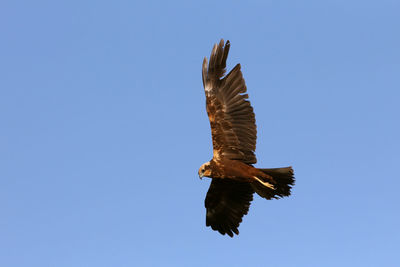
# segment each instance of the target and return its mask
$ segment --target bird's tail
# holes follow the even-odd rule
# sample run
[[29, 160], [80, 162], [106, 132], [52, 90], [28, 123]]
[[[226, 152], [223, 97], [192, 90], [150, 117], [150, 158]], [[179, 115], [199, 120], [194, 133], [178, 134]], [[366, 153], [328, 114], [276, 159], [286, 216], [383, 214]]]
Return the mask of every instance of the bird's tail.
[[274, 187], [276, 188], [273, 190], [257, 183], [253, 183], [253, 188], [261, 197], [269, 199], [274, 198], [280, 198], [291, 195], [291, 189], [295, 182], [294, 173], [292, 167], [286, 167], [282, 168], [277, 168], [261, 169], [257, 169], [272, 177], [275, 182]]

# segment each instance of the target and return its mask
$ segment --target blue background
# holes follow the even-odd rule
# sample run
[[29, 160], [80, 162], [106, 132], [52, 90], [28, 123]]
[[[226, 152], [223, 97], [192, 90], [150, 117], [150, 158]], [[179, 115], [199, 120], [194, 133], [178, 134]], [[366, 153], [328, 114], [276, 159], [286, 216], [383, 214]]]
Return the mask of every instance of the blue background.
[[[399, 1], [327, 1], [142, 1], [1, 1], [0, 11], [0, 266], [229, 266], [362, 266], [400, 266], [399, 169], [400, 30]], [[212, 157], [211, 139], [201, 79], [201, 64], [204, 56], [209, 57], [212, 46], [221, 39], [230, 39], [231, 45], [228, 69], [241, 62], [258, 127], [257, 167], [294, 166], [297, 181], [291, 197], [277, 201], [269, 201], [256, 197], [240, 228], [240, 235], [232, 239], [205, 227], [204, 199], [210, 179], [198, 180], [198, 167]]]

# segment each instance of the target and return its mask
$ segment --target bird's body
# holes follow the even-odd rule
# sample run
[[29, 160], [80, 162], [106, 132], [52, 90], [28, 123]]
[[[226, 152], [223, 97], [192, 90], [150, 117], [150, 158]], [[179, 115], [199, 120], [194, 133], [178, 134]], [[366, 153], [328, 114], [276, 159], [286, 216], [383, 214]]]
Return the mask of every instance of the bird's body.
[[254, 192], [264, 198], [269, 199], [289, 196], [291, 187], [294, 183], [293, 171], [291, 167], [268, 169], [260, 169], [252, 166], [257, 160], [255, 156], [256, 138], [257, 133], [254, 113], [246, 93], [246, 86], [240, 68], [240, 64], [236, 65], [229, 74], [224, 77], [227, 58], [230, 46], [229, 40], [225, 45], [222, 39], [219, 44], [214, 46], [211, 54], [209, 63], [204, 59], [202, 71], [203, 81], [206, 97], [206, 106], [211, 128], [213, 144], [213, 159], [202, 165], [199, 170], [199, 176], [213, 178], [204, 203], [207, 209], [206, 224], [222, 234], [227, 234], [232, 237], [233, 233], [238, 234], [238, 228], [243, 216], [247, 214]]
[[217, 161], [213, 159], [209, 162], [212, 169], [212, 178], [221, 179], [230, 179], [235, 180], [241, 182], [252, 182], [254, 179], [254, 177], [260, 177], [266, 179], [271, 179], [272, 184], [274, 182], [271, 177], [254, 167], [237, 160], [231, 160], [227, 158], [222, 159]]

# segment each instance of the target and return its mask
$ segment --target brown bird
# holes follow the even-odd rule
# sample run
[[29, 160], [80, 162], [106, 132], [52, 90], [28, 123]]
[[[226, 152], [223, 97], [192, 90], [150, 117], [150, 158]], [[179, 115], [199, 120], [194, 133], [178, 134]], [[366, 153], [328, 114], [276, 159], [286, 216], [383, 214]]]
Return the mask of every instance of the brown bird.
[[209, 65], [205, 57], [202, 66], [202, 76], [206, 99], [206, 107], [211, 127], [213, 147], [213, 159], [201, 166], [198, 173], [200, 178], [205, 176], [213, 178], [205, 200], [206, 214], [206, 225], [224, 235], [228, 234], [231, 238], [234, 234], [239, 234], [238, 228], [243, 216], [247, 214], [254, 192], [266, 199], [280, 198], [290, 195], [294, 179], [292, 167], [265, 169], [256, 168], [252, 166], [257, 160], [255, 154], [257, 133], [253, 109], [249, 102], [245, 82], [242, 76], [240, 63], [238, 64], [224, 77], [227, 59], [230, 46], [229, 40], [224, 46], [223, 38], [219, 44], [215, 44], [212, 50]]

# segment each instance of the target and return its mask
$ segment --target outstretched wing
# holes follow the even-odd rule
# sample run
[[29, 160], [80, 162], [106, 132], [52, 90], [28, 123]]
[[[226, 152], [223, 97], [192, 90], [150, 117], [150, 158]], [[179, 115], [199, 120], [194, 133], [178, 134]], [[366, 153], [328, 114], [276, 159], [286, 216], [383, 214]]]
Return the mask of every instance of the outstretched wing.
[[233, 237], [233, 233], [239, 234], [238, 228], [243, 216], [247, 214], [252, 200], [254, 191], [249, 183], [241, 182], [225, 179], [212, 179], [212, 181], [205, 200], [205, 206], [207, 211], [206, 218], [206, 226], [211, 226], [212, 229], [218, 231], [223, 235], [227, 234], [231, 237]]
[[226, 61], [230, 46], [229, 40], [225, 45], [222, 39], [219, 44], [215, 44], [211, 54], [209, 65], [205, 57], [202, 70], [203, 83], [206, 96], [206, 105], [211, 127], [213, 146], [213, 156], [217, 159], [224, 157], [234, 160], [240, 160], [248, 164], [253, 164], [257, 161], [254, 153], [256, 146], [256, 132], [255, 116], [246, 93], [246, 86], [240, 68], [240, 64], [236, 65], [229, 74], [222, 78], [225, 73]]

